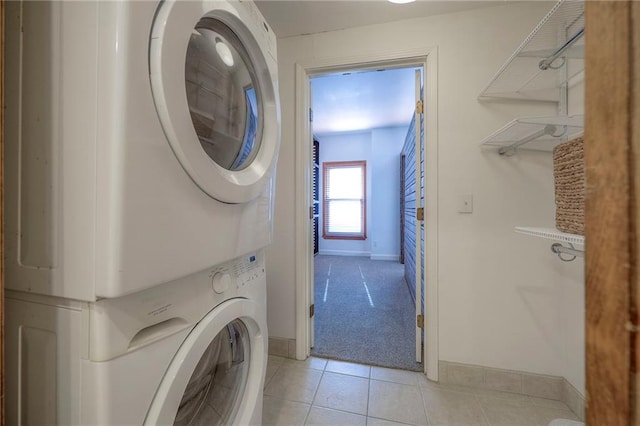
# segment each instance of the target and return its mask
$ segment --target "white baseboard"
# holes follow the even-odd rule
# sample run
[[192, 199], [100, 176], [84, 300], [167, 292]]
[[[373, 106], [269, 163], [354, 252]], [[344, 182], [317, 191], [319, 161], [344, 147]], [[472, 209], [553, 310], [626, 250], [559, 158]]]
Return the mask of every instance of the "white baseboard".
[[400, 257], [399, 255], [391, 254], [371, 254], [371, 257], [370, 255], [371, 260], [375, 260], [388, 261], [399, 262]]
[[292, 339], [273, 337], [269, 337], [268, 342], [268, 355], [277, 356], [287, 358], [296, 359], [296, 340]]
[[372, 254], [371, 253], [366, 251], [359, 251], [337, 250], [319, 250], [319, 255], [324, 255], [347, 256], [364, 256], [368, 257]]
[[556, 400], [564, 402], [581, 420], [585, 420], [585, 397], [572, 386], [564, 377], [545, 375], [466, 364], [445, 361], [439, 360], [439, 383], [467, 386], [520, 394], [546, 399]]

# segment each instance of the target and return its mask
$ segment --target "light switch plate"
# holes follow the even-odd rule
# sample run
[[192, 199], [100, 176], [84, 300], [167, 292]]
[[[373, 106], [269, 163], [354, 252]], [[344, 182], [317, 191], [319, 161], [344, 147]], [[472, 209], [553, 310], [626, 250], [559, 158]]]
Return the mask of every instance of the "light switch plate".
[[473, 211], [473, 195], [471, 194], [464, 194], [459, 197], [458, 206], [458, 212], [461, 213], [472, 213]]

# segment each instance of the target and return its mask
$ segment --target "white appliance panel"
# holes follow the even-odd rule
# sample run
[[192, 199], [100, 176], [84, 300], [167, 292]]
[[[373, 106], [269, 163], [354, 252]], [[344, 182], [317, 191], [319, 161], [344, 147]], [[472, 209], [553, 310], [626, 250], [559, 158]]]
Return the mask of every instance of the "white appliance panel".
[[[202, 190], [189, 175], [170, 146], [156, 110], [150, 79], [149, 49], [157, 2], [32, 2], [8, 2], [7, 7], [7, 186], [6, 219], [7, 289], [91, 301], [101, 297], [114, 298], [177, 279], [268, 245], [272, 238], [273, 176], [279, 140], [279, 118], [276, 89], [275, 112], [268, 124], [278, 130], [261, 143], [267, 155], [256, 167], [264, 173], [248, 200], [241, 203], [222, 202]], [[176, 2], [175, 9], [198, 7], [202, 12], [222, 8], [243, 22], [265, 58], [271, 83], [277, 88], [277, 69], [275, 61], [275, 39], [251, 2], [202, 2]], [[250, 168], [224, 172], [232, 177]], [[174, 60], [184, 68], [184, 58], [181, 53]], [[197, 22], [193, 22], [181, 31], [190, 33]], [[238, 183], [239, 194], [246, 190]]]
[[[169, 283], [116, 299], [104, 299], [97, 302], [82, 302], [21, 292], [8, 291], [6, 297], [6, 321], [7, 419], [10, 424], [71, 424], [94, 425], [115, 424], [172, 424], [199, 359], [217, 335], [227, 330], [230, 323], [242, 324], [246, 331], [246, 340], [235, 348], [244, 348], [240, 357], [220, 358], [219, 367], [232, 369], [241, 359], [245, 361], [240, 386], [236, 387], [239, 397], [230, 404], [232, 424], [261, 424], [262, 392], [267, 361], [266, 284], [263, 253], [260, 251]], [[227, 286], [221, 293], [214, 288], [215, 277], [226, 277]], [[225, 388], [229, 383], [223, 374], [220, 384]], [[218, 339], [219, 344], [229, 344], [229, 338]]]

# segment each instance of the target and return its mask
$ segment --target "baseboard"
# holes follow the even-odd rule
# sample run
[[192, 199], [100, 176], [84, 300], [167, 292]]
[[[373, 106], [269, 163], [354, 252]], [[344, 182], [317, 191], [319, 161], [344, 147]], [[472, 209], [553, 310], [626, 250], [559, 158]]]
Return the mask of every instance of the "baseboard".
[[564, 402], [580, 419], [584, 421], [585, 399], [564, 377], [543, 375], [465, 364], [456, 363], [445, 361], [439, 361], [439, 383], [459, 385], [521, 394], [536, 397], [560, 401]]
[[398, 262], [401, 256], [394, 254], [371, 254], [371, 252], [363, 251], [337, 250], [319, 250], [318, 254], [321, 255], [349, 256], [363, 256], [368, 257], [372, 260], [391, 261]]
[[347, 256], [366, 256], [368, 257], [372, 254], [368, 251], [360, 251], [338, 250], [319, 250], [319, 255], [324, 255]]
[[585, 419], [585, 398], [573, 385], [563, 378], [563, 393], [561, 401], [564, 402], [583, 422]]
[[268, 342], [268, 355], [277, 356], [287, 358], [296, 359], [296, 340], [292, 339], [273, 337], [269, 337]]
[[391, 254], [371, 254], [370, 259], [373, 260], [390, 261], [395, 262], [399, 262], [400, 257], [399, 255]]

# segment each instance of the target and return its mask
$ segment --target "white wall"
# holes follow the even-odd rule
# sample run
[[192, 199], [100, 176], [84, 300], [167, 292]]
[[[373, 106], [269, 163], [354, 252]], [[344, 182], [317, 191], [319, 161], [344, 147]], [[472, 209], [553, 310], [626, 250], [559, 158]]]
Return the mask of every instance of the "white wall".
[[[555, 114], [555, 106], [525, 102], [477, 102], [478, 93], [554, 3], [534, 2], [517, 2], [503, 6], [278, 40], [282, 111], [282, 148], [279, 161], [274, 242], [269, 250], [268, 276], [269, 332], [274, 337], [295, 338], [294, 224], [295, 92], [294, 65], [324, 58], [343, 58], [437, 45], [438, 59], [438, 188], [439, 240], [438, 246], [439, 292], [439, 358], [443, 360], [566, 377], [579, 391], [584, 392], [584, 322], [583, 265], [579, 262], [563, 264], [549, 251], [549, 242], [513, 233], [513, 226], [554, 226], [552, 158], [549, 153], [521, 152], [511, 157], [503, 157], [477, 146], [481, 139], [517, 116]], [[457, 213], [458, 198], [467, 192], [474, 195], [474, 214]]]
[[375, 260], [389, 260], [398, 261], [400, 253], [400, 155], [409, 126], [375, 129], [372, 133], [372, 167], [371, 186], [373, 190], [371, 197], [371, 208], [369, 232], [371, 243], [371, 258]]
[[[398, 261], [400, 252], [400, 225], [399, 202], [400, 169], [399, 164], [401, 151], [407, 131], [408, 126], [369, 129], [365, 131], [317, 134], [320, 145], [320, 169], [323, 162], [340, 161], [366, 161], [366, 195], [367, 199], [366, 212], [367, 234], [366, 240], [345, 240], [323, 239], [320, 231], [319, 250], [320, 254], [369, 256], [375, 260], [387, 260]], [[322, 171], [319, 185], [322, 189]], [[320, 223], [322, 223], [322, 208], [320, 214]]]

